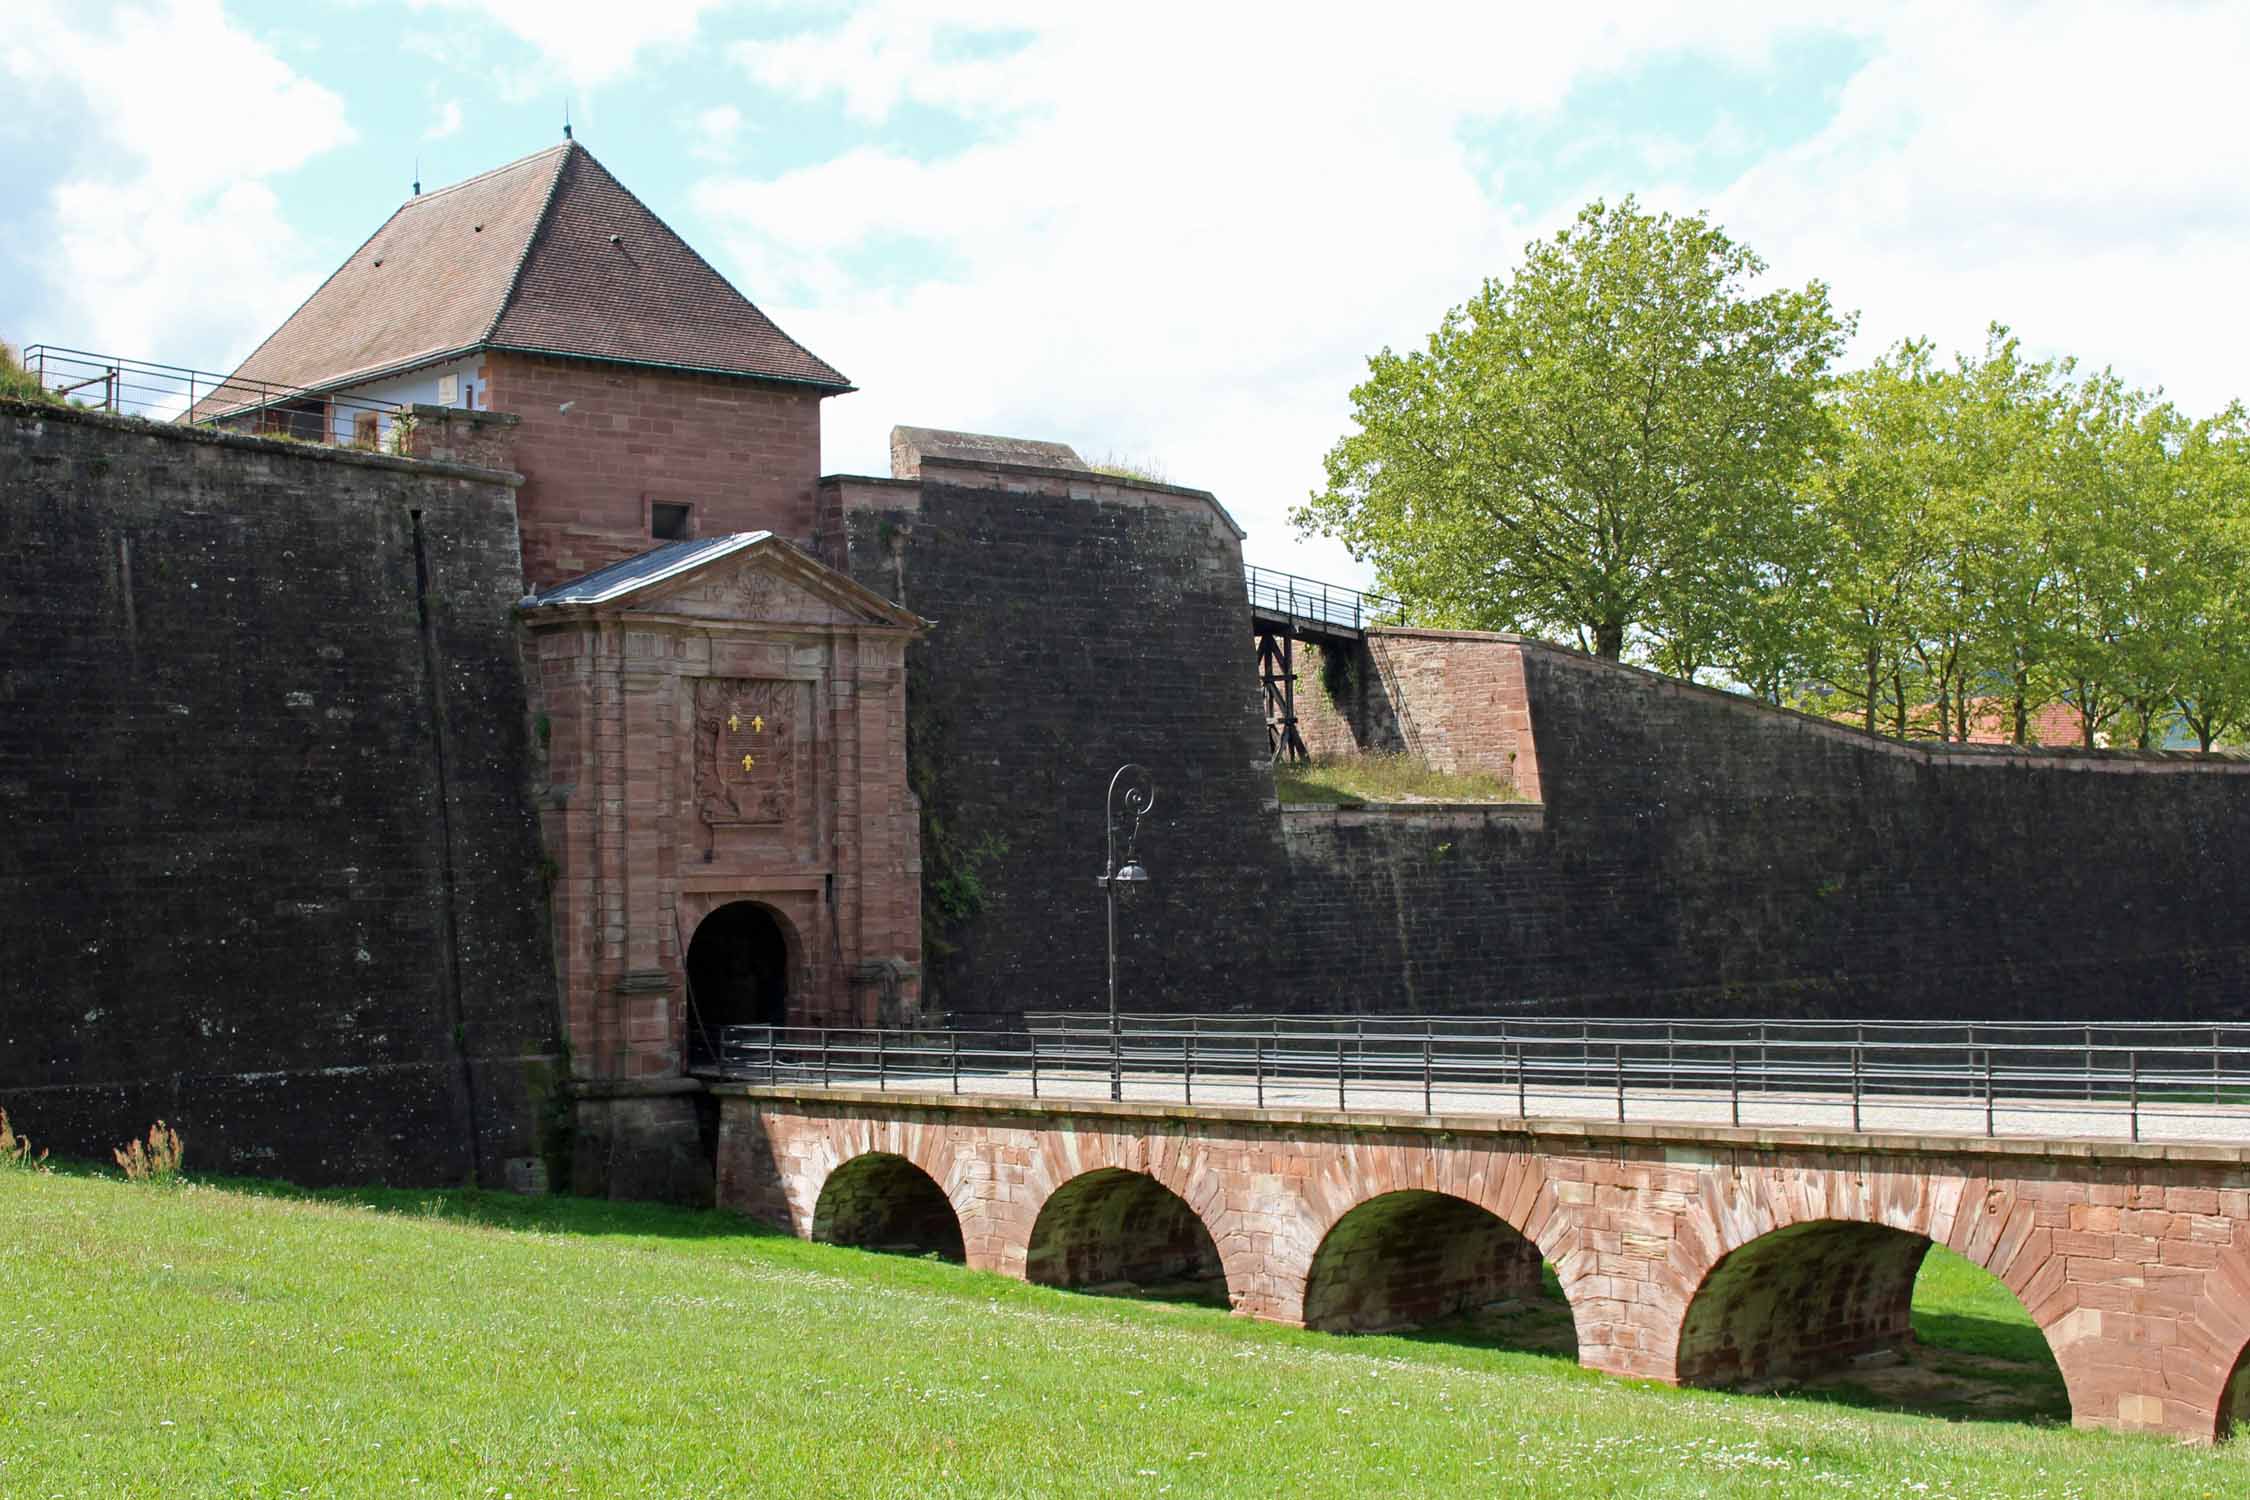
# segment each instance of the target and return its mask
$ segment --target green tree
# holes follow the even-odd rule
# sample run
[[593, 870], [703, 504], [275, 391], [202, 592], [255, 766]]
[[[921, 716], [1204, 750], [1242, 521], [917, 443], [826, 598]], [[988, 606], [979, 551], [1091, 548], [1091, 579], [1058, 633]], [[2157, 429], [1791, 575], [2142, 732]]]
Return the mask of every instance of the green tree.
[[2168, 676], [2179, 718], [2207, 752], [2219, 741], [2250, 733], [2250, 420], [2238, 403], [2215, 417], [2192, 425], [2180, 439], [2177, 455], [2180, 518], [2175, 528], [2177, 546], [2164, 561], [2174, 572], [2174, 587], [2165, 590], [2150, 625], [2155, 641], [2173, 656]]
[[1633, 645], [1682, 677], [1719, 663], [1746, 640], [1770, 641], [1759, 621], [1789, 565], [1792, 504], [1802, 467], [1832, 443], [1833, 426], [1821, 398], [1851, 323], [1831, 310], [1824, 284], [1749, 294], [1765, 263], [1700, 216], [1647, 215], [1629, 198], [1614, 206], [1595, 202], [1554, 238], [1527, 246], [1522, 266], [1449, 314], [1421, 352], [1376, 354], [1353, 398], [1355, 429], [1327, 454], [1327, 487], [1292, 514], [1298, 528], [1339, 538], [1422, 623], [1560, 633], [1613, 660]]
[[1907, 341], [1846, 380], [1836, 409], [1844, 440], [1835, 456], [1809, 471], [1804, 524], [1823, 558], [1819, 606], [1807, 623], [1809, 674], [1832, 701], [1850, 706], [1869, 732], [1877, 731], [1880, 713], [1889, 708], [1892, 732], [1904, 738], [1911, 725], [1904, 697], [1914, 634], [1935, 582], [1941, 536], [1933, 517], [1944, 420], [1945, 381], [1927, 341]]

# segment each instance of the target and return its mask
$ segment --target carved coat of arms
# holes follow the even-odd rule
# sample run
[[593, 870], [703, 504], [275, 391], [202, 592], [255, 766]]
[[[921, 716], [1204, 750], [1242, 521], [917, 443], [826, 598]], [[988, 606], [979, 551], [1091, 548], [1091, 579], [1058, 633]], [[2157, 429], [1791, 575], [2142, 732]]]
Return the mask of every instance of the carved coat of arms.
[[796, 750], [799, 682], [763, 679], [701, 679], [695, 685], [697, 752], [696, 798], [701, 819], [710, 825], [775, 824], [785, 822], [794, 810], [798, 769]]

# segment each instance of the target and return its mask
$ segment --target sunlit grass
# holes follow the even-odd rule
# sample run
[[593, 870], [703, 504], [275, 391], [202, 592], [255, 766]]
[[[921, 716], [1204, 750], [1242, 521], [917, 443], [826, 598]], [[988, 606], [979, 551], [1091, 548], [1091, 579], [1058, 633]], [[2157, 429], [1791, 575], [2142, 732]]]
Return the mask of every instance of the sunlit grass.
[[1321, 755], [1302, 762], [1278, 762], [1274, 767], [1278, 800], [1285, 804], [1321, 804], [1447, 802], [1488, 803], [1524, 800], [1510, 780], [1485, 773], [1450, 773], [1433, 770], [1418, 757], [1405, 754]]
[[[2245, 1455], [2045, 1425], [1946, 1422], [1816, 1399], [1674, 1391], [1588, 1374], [1557, 1352], [1515, 1352], [1452, 1338], [1331, 1337], [1251, 1323], [1212, 1309], [1073, 1295], [938, 1263], [808, 1245], [720, 1215], [572, 1200], [401, 1191], [342, 1198], [0, 1173], [0, 1495], [824, 1495], [1659, 1496], [1683, 1495], [2236, 1496], [2250, 1483]], [[1996, 1324], [2006, 1307], [1957, 1301], [1934, 1311]], [[1942, 1260], [1924, 1286], [1954, 1298]]]

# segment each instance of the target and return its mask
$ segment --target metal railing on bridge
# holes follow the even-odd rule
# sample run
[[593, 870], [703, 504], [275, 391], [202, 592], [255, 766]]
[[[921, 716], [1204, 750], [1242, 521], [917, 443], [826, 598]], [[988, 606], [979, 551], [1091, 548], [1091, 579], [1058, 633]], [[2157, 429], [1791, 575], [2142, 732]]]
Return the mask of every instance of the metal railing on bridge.
[[772, 1085], [1010, 1095], [1041, 1099], [1104, 1099], [1433, 1114], [1489, 1114], [1958, 1134], [2187, 1139], [2250, 1142], [2250, 1024], [2024, 1022], [1675, 1020], [1440, 1017], [1124, 1016], [1114, 1033], [1103, 1013], [1035, 1013], [1013, 1030], [723, 1027], [705, 1076]]
[[1371, 625], [1395, 622], [1403, 611], [1396, 599], [1338, 585], [1328, 584], [1257, 566], [1245, 566], [1247, 593], [1254, 613], [1359, 632]]
[[228, 376], [207, 371], [41, 343], [27, 345], [19, 363], [49, 393], [73, 405], [162, 421], [192, 420], [253, 434], [326, 444], [375, 447], [388, 439], [401, 405]]

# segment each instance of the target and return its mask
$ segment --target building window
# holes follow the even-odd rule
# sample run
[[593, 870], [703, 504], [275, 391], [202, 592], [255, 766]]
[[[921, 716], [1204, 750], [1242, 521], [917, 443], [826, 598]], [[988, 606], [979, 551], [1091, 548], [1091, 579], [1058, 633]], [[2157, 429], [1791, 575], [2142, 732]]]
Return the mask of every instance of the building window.
[[652, 502], [649, 508], [649, 525], [651, 538], [661, 541], [674, 541], [688, 539], [692, 533], [692, 507], [684, 503]]

